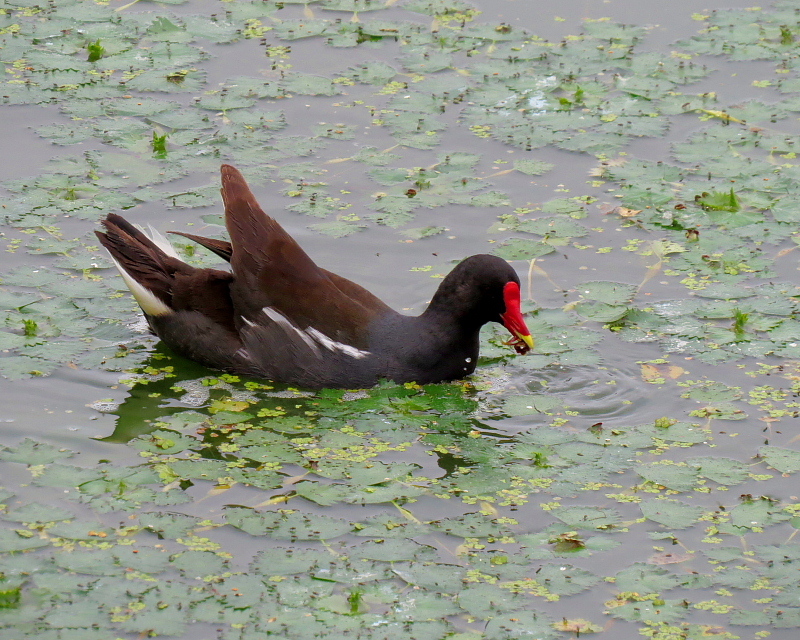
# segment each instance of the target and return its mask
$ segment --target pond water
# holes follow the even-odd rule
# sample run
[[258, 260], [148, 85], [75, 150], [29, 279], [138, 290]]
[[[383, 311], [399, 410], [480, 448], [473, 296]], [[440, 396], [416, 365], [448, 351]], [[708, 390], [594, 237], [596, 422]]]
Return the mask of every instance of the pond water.
[[[800, 371], [798, 117], [800, 110], [800, 4], [788, 1], [753, 8], [744, 2], [523, 1], [499, 0], [140, 2], [127, 7], [84, 0], [17, 0], [1, 5], [0, 51], [6, 72], [0, 93], [3, 205], [0, 232], [0, 623], [3, 639], [76, 640], [155, 637], [200, 640], [351, 638], [492, 640], [521, 638], [794, 639], [800, 626], [800, 505], [797, 427]], [[535, 351], [515, 356], [499, 329], [484, 329], [480, 369], [464, 383], [316, 392], [220, 374], [175, 356], [145, 332], [139, 311], [92, 234], [107, 212], [119, 212], [140, 225], [222, 237], [218, 171], [224, 161], [242, 170], [260, 201], [322, 266], [361, 284], [395, 308], [418, 314], [454, 262], [474, 253], [495, 252], [519, 270]], [[217, 258], [181, 239], [174, 243], [191, 265], [217, 266]]]

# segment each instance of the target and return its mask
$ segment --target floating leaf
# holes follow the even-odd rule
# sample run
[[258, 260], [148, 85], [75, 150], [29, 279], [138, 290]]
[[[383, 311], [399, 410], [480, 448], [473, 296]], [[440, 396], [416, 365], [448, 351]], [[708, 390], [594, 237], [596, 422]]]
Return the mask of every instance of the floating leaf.
[[610, 614], [614, 617], [629, 621], [641, 621], [653, 625], [661, 623], [674, 623], [686, 617], [688, 613], [688, 603], [682, 600], [667, 600], [659, 598], [641, 600], [637, 599], [614, 607], [610, 610]]
[[697, 478], [696, 470], [680, 463], [671, 463], [671, 461], [665, 461], [665, 463], [642, 463], [636, 467], [636, 472], [643, 478], [657, 485], [661, 485], [670, 489], [677, 491], [690, 491], [695, 485]]
[[249, 509], [232, 507], [226, 511], [226, 518], [230, 524], [252, 535], [269, 535], [276, 538], [296, 540], [305, 539], [328, 539], [336, 537], [350, 530], [351, 526], [348, 522], [327, 516], [318, 516], [313, 518], [295, 511], [259, 513]]
[[284, 87], [287, 92], [292, 92], [307, 95], [316, 95], [331, 96], [342, 92], [332, 81], [327, 78], [320, 76], [300, 74], [295, 73], [288, 76], [284, 81]]
[[720, 457], [708, 457], [700, 458], [689, 458], [686, 463], [697, 469], [699, 475], [724, 485], [736, 485], [745, 481], [749, 476], [749, 470], [747, 465], [737, 460]]
[[557, 633], [552, 627], [552, 622], [544, 615], [537, 611], [525, 610], [506, 613], [493, 617], [486, 627], [484, 636], [489, 640], [509, 640], [526, 638], [544, 640], [550, 640], [557, 637]]
[[510, 416], [517, 416], [547, 413], [563, 406], [562, 402], [558, 399], [544, 394], [542, 395], [534, 395], [514, 396], [505, 401], [503, 405], [503, 412]]
[[577, 506], [571, 506], [567, 507], [558, 507], [550, 512], [551, 514], [566, 524], [581, 529], [593, 530], [594, 529], [613, 529], [620, 521], [619, 515], [615, 510], [603, 507]]
[[28, 523], [37, 523], [41, 524], [67, 520], [73, 517], [69, 512], [63, 509], [36, 503], [28, 503], [14, 509], [9, 510], [3, 515], [3, 519], [13, 522]]
[[49, 444], [36, 441], [27, 437], [16, 447], [5, 447], [0, 450], [0, 459], [32, 465], [39, 465], [49, 463], [59, 459], [70, 457], [75, 453], [66, 449], [61, 449]]
[[495, 249], [496, 255], [510, 261], [517, 260], [531, 260], [548, 254], [556, 250], [553, 246], [547, 243], [524, 239], [515, 238], [504, 242]]
[[800, 452], [790, 449], [768, 445], [759, 448], [759, 457], [770, 467], [784, 474], [794, 473], [800, 470]]
[[513, 168], [518, 171], [527, 175], [533, 175], [535, 176], [542, 175], [553, 169], [555, 165], [549, 162], [533, 160], [518, 160], [514, 162]]
[[620, 305], [630, 301], [636, 295], [637, 287], [633, 285], [615, 282], [601, 281], [595, 281], [593, 282], [588, 282], [578, 285], [578, 290], [581, 296], [587, 299], [596, 301], [611, 305]]
[[397, 73], [396, 69], [382, 61], [373, 61], [363, 63], [351, 68], [347, 71], [347, 76], [358, 82], [369, 84], [378, 84], [383, 85], [390, 81]]
[[702, 507], [692, 505], [676, 500], [650, 500], [639, 504], [643, 514], [648, 519], [663, 525], [670, 529], [684, 529], [690, 527], [700, 517], [703, 512]]
[[581, 237], [588, 234], [588, 229], [583, 225], [567, 217], [544, 217], [522, 222], [516, 226], [516, 230], [548, 237], [551, 242], [553, 238], [564, 238]]

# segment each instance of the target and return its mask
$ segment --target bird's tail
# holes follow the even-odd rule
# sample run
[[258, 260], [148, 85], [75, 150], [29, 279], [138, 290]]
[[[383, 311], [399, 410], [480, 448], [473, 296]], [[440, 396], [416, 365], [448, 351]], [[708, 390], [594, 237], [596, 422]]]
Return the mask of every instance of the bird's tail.
[[99, 241], [109, 252], [123, 279], [144, 312], [151, 317], [173, 313], [172, 300], [172, 287], [175, 275], [193, 272], [194, 268], [181, 261], [173, 248], [165, 238], [156, 232], [150, 237], [120, 216], [115, 214], [109, 214], [102, 222], [106, 232], [96, 232]]

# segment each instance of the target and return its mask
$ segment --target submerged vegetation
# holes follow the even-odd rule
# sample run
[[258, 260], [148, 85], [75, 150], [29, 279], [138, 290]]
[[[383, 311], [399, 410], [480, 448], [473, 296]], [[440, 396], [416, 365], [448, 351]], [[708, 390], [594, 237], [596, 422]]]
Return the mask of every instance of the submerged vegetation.
[[[413, 0], [400, 4], [354, 0], [220, 2], [206, 15], [174, 0], [115, 8], [86, 0], [10, 0], [0, 10], [1, 110], [49, 108], [57, 120], [34, 132], [60, 151], [35, 175], [5, 182], [0, 245], [16, 266], [0, 272], [0, 374], [18, 384], [70, 367], [119, 371], [131, 389], [122, 404], [97, 401], [96, 407], [117, 416], [117, 429], [102, 442], [103, 458], [35, 435], [0, 447], [0, 628], [13, 639], [86, 640], [114, 637], [225, 638], [551, 639], [583, 636], [682, 639], [792, 638], [800, 624], [797, 590], [800, 455], [790, 427], [799, 414], [800, 334], [796, 264], [800, 207], [798, 35], [800, 12], [789, 0], [764, 9], [711, 12], [667, 54], [648, 50], [646, 27], [590, 19], [560, 43], [488, 18], [462, 0]], [[222, 231], [218, 214], [192, 210], [218, 205], [216, 171], [224, 160], [280, 192], [286, 207], [335, 242], [358, 233], [393, 234], [402, 242], [435, 243], [486, 228], [488, 249], [527, 270], [540, 304], [528, 303], [538, 354], [516, 359], [491, 335], [476, 379], [452, 385], [387, 385], [366, 391], [309, 393], [202, 371], [161, 351], [130, 326], [137, 314], [91, 232], [106, 212], [164, 207], [210, 234]], [[735, 102], [722, 97], [720, 76], [735, 68], [756, 77]], [[588, 178], [554, 186], [561, 162], [589, 171]], [[611, 349], [644, 355], [625, 369], [607, 365]], [[177, 242], [191, 264], [216, 264], [208, 252]], [[427, 278], [448, 270], [444, 262], [417, 267], [408, 278]]]

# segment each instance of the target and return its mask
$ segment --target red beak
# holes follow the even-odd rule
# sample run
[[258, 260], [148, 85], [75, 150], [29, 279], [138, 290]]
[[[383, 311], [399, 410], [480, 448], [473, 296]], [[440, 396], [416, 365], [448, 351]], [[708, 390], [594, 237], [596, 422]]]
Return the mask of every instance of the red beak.
[[503, 324], [511, 333], [513, 337], [505, 343], [514, 347], [517, 353], [524, 354], [534, 347], [534, 341], [527, 327], [522, 315], [521, 308], [521, 297], [519, 285], [515, 282], [508, 282], [504, 288], [503, 294], [506, 311], [500, 316]]

